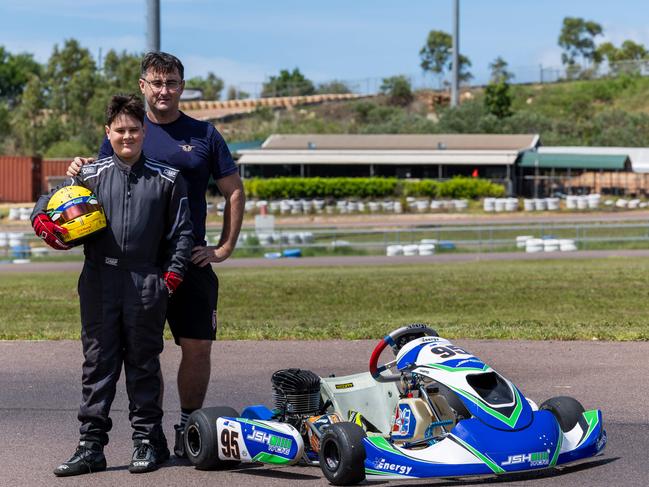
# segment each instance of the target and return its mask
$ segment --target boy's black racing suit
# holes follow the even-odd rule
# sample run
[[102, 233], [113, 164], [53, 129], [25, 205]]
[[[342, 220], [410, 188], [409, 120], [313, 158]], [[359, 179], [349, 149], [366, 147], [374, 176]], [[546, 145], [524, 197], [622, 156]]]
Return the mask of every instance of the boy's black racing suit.
[[163, 348], [163, 331], [168, 294], [162, 275], [167, 270], [183, 275], [190, 259], [193, 242], [185, 182], [178, 170], [142, 156], [131, 168], [114, 156], [84, 166], [78, 175], [39, 199], [32, 214], [32, 222], [38, 213], [44, 213], [51, 194], [64, 185], [81, 185], [92, 191], [104, 209], [108, 224], [106, 229], [84, 241], [85, 263], [77, 286], [80, 298], [84, 360], [82, 379], [82, 401], [79, 413], [81, 439], [106, 443], [112, 424], [109, 414], [121, 368], [124, 362], [133, 439], [164, 440], [161, 427], [162, 411], [160, 404], [161, 384], [159, 355]]

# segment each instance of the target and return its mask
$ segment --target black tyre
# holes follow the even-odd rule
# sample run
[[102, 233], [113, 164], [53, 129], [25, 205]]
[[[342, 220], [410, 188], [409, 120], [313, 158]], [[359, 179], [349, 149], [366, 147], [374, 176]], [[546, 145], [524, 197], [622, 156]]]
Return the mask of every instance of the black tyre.
[[187, 457], [192, 465], [201, 470], [213, 470], [230, 468], [240, 463], [239, 461], [220, 460], [218, 454], [218, 440], [216, 424], [216, 420], [220, 417], [238, 417], [239, 413], [235, 409], [228, 407], [212, 407], [196, 410], [190, 415], [184, 433], [185, 450]]
[[557, 396], [549, 399], [542, 403], [539, 408], [541, 410], [549, 410], [556, 418], [563, 432], [571, 431], [582, 419], [585, 422], [582, 415], [585, 410], [581, 403], [572, 397], [566, 396]]
[[365, 431], [356, 424], [347, 422], [333, 423], [325, 432], [322, 437], [319, 453], [319, 464], [325, 476], [332, 485], [353, 485], [362, 482], [365, 478], [365, 468], [364, 464], [366, 456], [363, 440], [366, 436]]

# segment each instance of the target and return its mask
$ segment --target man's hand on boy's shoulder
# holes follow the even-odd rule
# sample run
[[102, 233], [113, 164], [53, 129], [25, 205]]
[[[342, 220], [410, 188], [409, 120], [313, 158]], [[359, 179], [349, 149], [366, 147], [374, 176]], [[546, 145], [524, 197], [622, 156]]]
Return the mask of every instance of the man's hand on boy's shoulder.
[[59, 235], [63, 235], [68, 233], [67, 229], [60, 226], [55, 223], [45, 214], [38, 214], [32, 224], [32, 225], [37, 236], [41, 238], [51, 247], [58, 250], [67, 250], [71, 248], [71, 246], [62, 241]]
[[66, 174], [68, 176], [73, 177], [77, 176], [80, 172], [82, 167], [86, 164], [93, 163], [96, 159], [91, 157], [89, 158], [79, 157], [75, 157], [68, 168]]
[[192, 263], [198, 266], [203, 267], [211, 263], [219, 263], [225, 261], [232, 253], [232, 249], [223, 245], [219, 246], [195, 246], [192, 250], [192, 254], [191, 259]]

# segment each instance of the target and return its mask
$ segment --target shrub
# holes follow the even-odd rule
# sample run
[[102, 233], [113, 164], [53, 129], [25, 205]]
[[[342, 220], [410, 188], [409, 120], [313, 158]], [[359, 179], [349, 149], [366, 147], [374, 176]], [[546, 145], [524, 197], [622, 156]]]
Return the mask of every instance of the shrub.
[[402, 196], [410, 196], [475, 199], [490, 196], [499, 197], [505, 194], [505, 187], [483, 179], [459, 177], [443, 182], [427, 179], [417, 181], [401, 180], [394, 178], [296, 178], [284, 177], [267, 179], [253, 178], [244, 180], [245, 191], [248, 196], [264, 199], [301, 198], [380, 198]]
[[439, 186], [439, 196], [449, 198], [476, 199], [486, 197], [500, 197], [505, 195], [505, 190], [504, 186], [497, 184], [485, 179], [461, 177], [455, 177], [450, 180], [446, 181]]

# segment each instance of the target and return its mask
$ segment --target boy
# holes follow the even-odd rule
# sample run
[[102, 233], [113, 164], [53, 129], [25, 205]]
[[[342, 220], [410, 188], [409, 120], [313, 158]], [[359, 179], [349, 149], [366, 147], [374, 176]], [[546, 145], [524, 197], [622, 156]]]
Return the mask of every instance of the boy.
[[[109, 414], [121, 368], [124, 363], [129, 404], [129, 417], [133, 429], [134, 451], [128, 471], [135, 473], [153, 471], [170, 457], [162, 427], [160, 355], [163, 348], [163, 330], [168, 297], [180, 284], [190, 259], [193, 242], [185, 182], [177, 170], [146, 157], [142, 152], [144, 136], [144, 106], [136, 96], [114, 96], [107, 107], [106, 133], [114, 152], [112, 156], [83, 167], [79, 175], [69, 180], [66, 184], [83, 186], [92, 191], [104, 209], [108, 223], [107, 228], [84, 242], [85, 261], [78, 288], [80, 298], [84, 360], [82, 379], [82, 400], [78, 417], [81, 423], [79, 446], [71, 458], [53, 471], [58, 476], [78, 475], [107, 469], [103, 452], [112, 424]], [[45, 212], [50, 195], [44, 195], [38, 201], [32, 214], [32, 223], [37, 235], [54, 248], [69, 247], [62, 239], [62, 228], [54, 223]]]

